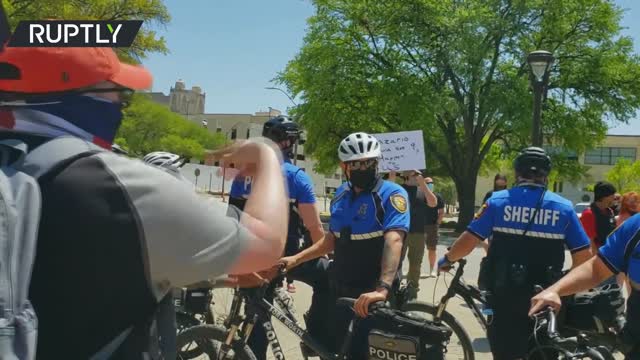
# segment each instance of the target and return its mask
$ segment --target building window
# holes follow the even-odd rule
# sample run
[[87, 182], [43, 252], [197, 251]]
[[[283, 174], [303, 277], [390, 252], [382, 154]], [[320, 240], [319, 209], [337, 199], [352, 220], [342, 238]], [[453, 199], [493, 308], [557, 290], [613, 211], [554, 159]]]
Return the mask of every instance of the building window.
[[543, 148], [547, 154], [552, 155], [561, 155], [567, 159], [569, 160], [573, 160], [577, 161], [578, 159], [578, 155], [576, 151], [572, 150], [568, 150], [558, 146], [545, 145]]
[[218, 133], [222, 132], [222, 128], [221, 127], [217, 127], [216, 132], [217, 133]]
[[297, 160], [302, 161], [306, 160], [305, 159], [305, 155], [303, 154], [297, 154]]
[[199, 160], [199, 164], [201, 165], [205, 165], [205, 160], [203, 159], [201, 160]]
[[562, 193], [563, 191], [563, 182], [561, 181], [559, 182], [554, 182], [553, 185], [553, 192], [558, 193]]
[[233, 140], [237, 138], [237, 129], [233, 128], [235, 129], [232, 129], [231, 134], [231, 139]]
[[214, 166], [219, 167], [220, 164], [219, 161], [215, 161], [214, 164]]
[[621, 158], [630, 160], [633, 163], [636, 159], [636, 148], [612, 147], [601, 147], [591, 150], [587, 151], [585, 155], [585, 164], [600, 165], [613, 165]]

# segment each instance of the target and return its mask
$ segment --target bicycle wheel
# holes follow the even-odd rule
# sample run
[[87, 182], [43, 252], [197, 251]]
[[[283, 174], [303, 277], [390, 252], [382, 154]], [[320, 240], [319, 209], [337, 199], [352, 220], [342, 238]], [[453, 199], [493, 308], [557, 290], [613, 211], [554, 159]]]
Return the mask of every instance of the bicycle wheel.
[[[447, 350], [444, 359], [474, 360], [475, 358], [473, 346], [468, 334], [461, 324], [456, 320], [454, 316], [449, 313], [444, 311], [441, 317], [441, 322], [450, 328], [453, 333], [449, 343], [447, 346]], [[420, 316], [432, 321], [437, 311], [437, 307], [431, 304], [420, 302], [409, 302], [403, 305], [401, 310], [410, 313], [415, 316]], [[423, 316], [427, 314], [430, 316]]]
[[[190, 314], [185, 313], [181, 312], [176, 312], [176, 316], [177, 334], [179, 334], [190, 328], [201, 324], [201, 322]], [[204, 350], [195, 343], [189, 347], [185, 349], [182, 353], [182, 358], [187, 359], [192, 359], [196, 358], [201, 355]]]
[[190, 314], [185, 313], [180, 311], [176, 311], [176, 321], [177, 333], [179, 333], [191, 327], [196, 326], [201, 324], [201, 322]]
[[202, 350], [203, 357], [197, 358], [202, 359], [221, 360], [225, 359], [252, 360], [256, 360], [255, 356], [248, 346], [239, 341], [234, 341], [231, 345], [231, 350], [226, 357], [222, 358], [219, 353], [222, 344], [226, 341], [227, 335], [227, 330], [221, 327], [213, 325], [199, 325], [187, 329], [179, 334], [177, 338], [178, 360], [192, 359], [189, 355], [193, 345]]

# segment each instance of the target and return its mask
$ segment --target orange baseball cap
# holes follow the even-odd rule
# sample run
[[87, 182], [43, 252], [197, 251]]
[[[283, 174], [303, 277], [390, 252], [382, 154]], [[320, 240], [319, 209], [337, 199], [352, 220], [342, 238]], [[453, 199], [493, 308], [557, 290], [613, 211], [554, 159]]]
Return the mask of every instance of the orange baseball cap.
[[104, 81], [110, 81], [128, 89], [138, 90], [150, 88], [152, 81], [152, 75], [143, 67], [131, 65], [120, 62], [115, 52], [111, 48], [83, 47], [6, 47], [0, 54], [0, 66], [6, 69], [8, 64], [16, 67], [19, 72], [13, 79], [0, 73], [0, 91], [22, 93], [41, 93], [62, 92], [91, 86]]

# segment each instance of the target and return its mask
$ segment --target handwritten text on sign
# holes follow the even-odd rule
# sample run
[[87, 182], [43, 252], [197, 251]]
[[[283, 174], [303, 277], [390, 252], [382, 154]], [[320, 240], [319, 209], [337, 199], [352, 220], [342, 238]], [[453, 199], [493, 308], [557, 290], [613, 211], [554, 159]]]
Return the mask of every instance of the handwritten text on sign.
[[379, 171], [385, 173], [392, 171], [403, 171], [417, 169], [425, 169], [426, 165], [422, 129], [416, 131], [412, 131], [389, 133], [371, 134], [380, 141], [382, 150], [382, 160], [379, 165]]

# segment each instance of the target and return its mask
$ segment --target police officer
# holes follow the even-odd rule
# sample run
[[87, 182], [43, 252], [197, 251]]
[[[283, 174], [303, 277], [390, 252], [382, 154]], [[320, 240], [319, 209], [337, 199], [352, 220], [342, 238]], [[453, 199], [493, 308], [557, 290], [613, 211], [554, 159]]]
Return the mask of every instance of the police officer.
[[547, 190], [547, 177], [551, 169], [551, 160], [541, 148], [530, 147], [523, 150], [514, 161], [517, 185], [511, 189], [494, 192], [492, 197], [485, 203], [467, 229], [456, 241], [450, 250], [439, 262], [439, 268], [445, 269], [452, 263], [467, 255], [484, 239], [491, 237], [487, 261], [487, 285], [494, 314], [488, 333], [494, 359], [512, 360], [526, 358], [529, 346], [528, 341], [533, 330], [533, 324], [527, 314], [535, 285], [548, 286], [560, 278], [564, 262], [565, 246], [571, 251], [574, 266], [581, 264], [591, 256], [588, 239], [569, 201]]
[[597, 255], [582, 265], [574, 269], [559, 281], [532, 299], [532, 304], [529, 314], [532, 315], [542, 310], [545, 306], [550, 306], [557, 310], [561, 307], [560, 297], [574, 294], [594, 287], [615, 274], [624, 273], [628, 276], [632, 289], [627, 302], [626, 324], [622, 332], [622, 340], [627, 346], [626, 359], [640, 359], [640, 353], [640, 213], [630, 218], [612, 233], [606, 240], [605, 245], [600, 248]]
[[[306, 228], [309, 232], [312, 241], [316, 242], [324, 237], [324, 231], [321, 224], [319, 212], [316, 206], [316, 200], [313, 183], [307, 173], [291, 163], [293, 146], [300, 140], [301, 131], [299, 125], [286, 116], [276, 116], [264, 123], [262, 135], [278, 144], [283, 153], [284, 160], [282, 168], [287, 184], [289, 199], [289, 223], [287, 239], [285, 247], [285, 256], [295, 255], [300, 249], [300, 243]], [[317, 262], [287, 274], [289, 278], [303, 281], [314, 287], [314, 296], [311, 302], [325, 301], [317, 296], [326, 295], [328, 286], [327, 279], [322, 277], [322, 273], [328, 264]], [[251, 192], [252, 181], [250, 177], [239, 176], [234, 181], [231, 188], [229, 203], [243, 211], [246, 200]], [[258, 359], [266, 359], [268, 341], [262, 326], [256, 326], [253, 331], [248, 343]], [[273, 280], [273, 286], [281, 285], [282, 279]], [[268, 298], [273, 296], [273, 288], [268, 293]]]
[[[383, 180], [378, 173], [378, 163], [381, 157], [381, 147], [379, 141], [369, 134], [359, 132], [347, 136], [339, 145], [338, 154], [348, 181], [337, 190], [331, 204], [330, 230], [322, 241], [294, 256], [283, 260], [290, 268], [333, 251], [335, 255], [334, 261], [330, 270], [334, 294], [334, 298], [343, 297], [357, 298], [354, 310], [359, 317], [367, 317], [370, 304], [388, 299], [398, 287], [400, 282], [400, 270], [404, 239], [409, 229], [410, 222], [407, 193], [402, 187], [392, 182]], [[334, 345], [342, 345], [349, 321], [354, 317], [350, 309], [340, 308], [333, 308], [333, 327], [330, 333], [335, 336]], [[350, 359], [367, 359], [367, 325], [362, 321], [353, 336]]]

